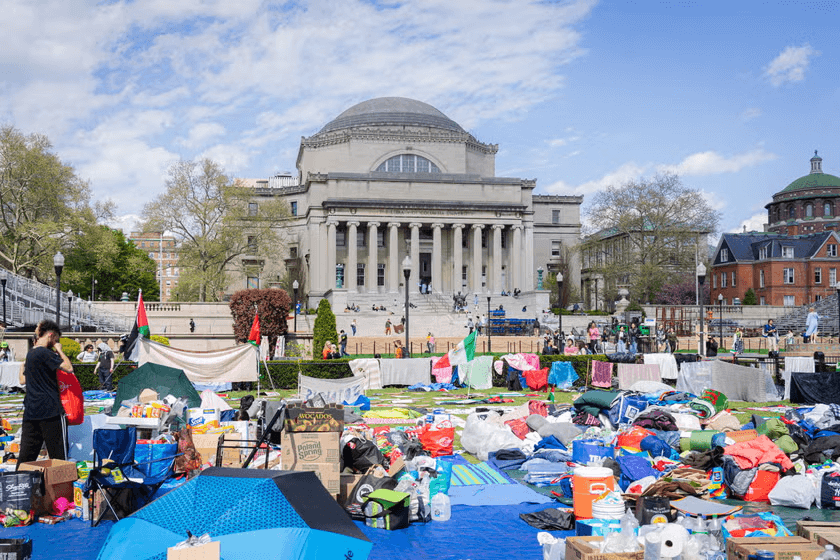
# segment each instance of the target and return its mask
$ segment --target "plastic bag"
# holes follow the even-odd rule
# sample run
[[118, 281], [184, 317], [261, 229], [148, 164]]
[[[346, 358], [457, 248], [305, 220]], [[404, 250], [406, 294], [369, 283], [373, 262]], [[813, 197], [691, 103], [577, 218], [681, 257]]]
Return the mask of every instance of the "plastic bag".
[[420, 436], [420, 441], [424, 450], [428, 451], [432, 457], [436, 457], [444, 455], [452, 455], [455, 432], [455, 428], [444, 428], [440, 429], [426, 429]]
[[778, 505], [805, 509], [809, 509], [816, 498], [814, 490], [814, 483], [805, 475], [795, 475], [781, 478], [768, 495], [771, 505]]
[[69, 425], [81, 425], [84, 421], [84, 400], [81, 387], [77, 378], [73, 373], [69, 373], [59, 369], [57, 372], [57, 379], [59, 387], [61, 401], [66, 414], [66, 420]]
[[487, 460], [490, 452], [497, 451], [501, 449], [515, 448], [530, 452], [533, 446], [515, 436], [508, 426], [500, 427], [483, 420], [481, 416], [472, 412], [468, 417], [461, 438], [461, 443], [464, 449], [476, 456], [483, 461]]

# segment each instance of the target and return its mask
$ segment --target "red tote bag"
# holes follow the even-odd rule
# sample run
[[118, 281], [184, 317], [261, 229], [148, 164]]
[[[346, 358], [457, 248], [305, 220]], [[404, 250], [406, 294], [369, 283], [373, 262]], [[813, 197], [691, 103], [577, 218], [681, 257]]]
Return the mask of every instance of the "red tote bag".
[[62, 404], [65, 410], [67, 421], [69, 425], [81, 425], [84, 421], [84, 400], [80, 383], [74, 374], [66, 372], [62, 370], [57, 370], [57, 377]]

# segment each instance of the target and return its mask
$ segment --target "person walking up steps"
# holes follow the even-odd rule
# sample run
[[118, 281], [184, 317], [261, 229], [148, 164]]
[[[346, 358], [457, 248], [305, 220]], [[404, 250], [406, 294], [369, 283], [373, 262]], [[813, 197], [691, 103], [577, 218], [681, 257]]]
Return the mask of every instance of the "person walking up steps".
[[385, 334], [386, 336], [391, 334], [391, 328], [392, 324], [390, 320], [391, 319], [386, 319], [385, 328]]

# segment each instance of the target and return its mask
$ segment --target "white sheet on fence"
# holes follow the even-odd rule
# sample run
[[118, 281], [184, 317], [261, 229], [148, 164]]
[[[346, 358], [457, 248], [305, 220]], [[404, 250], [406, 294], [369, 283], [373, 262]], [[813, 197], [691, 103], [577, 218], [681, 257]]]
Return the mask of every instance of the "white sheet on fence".
[[705, 361], [703, 362], [685, 362], [681, 365], [676, 385], [676, 390], [682, 392], [688, 392], [700, 397], [706, 389], [712, 388], [712, 361]]
[[409, 386], [419, 383], [427, 385], [431, 383], [431, 363], [427, 356], [426, 358], [394, 359], [384, 359], [380, 360], [381, 375], [381, 386], [394, 385], [402, 385]]
[[4, 362], [0, 364], [0, 387], [18, 388], [23, 387], [20, 383], [19, 378], [20, 371], [23, 364], [23, 362]]
[[765, 372], [765, 388], [767, 395], [766, 401], [770, 402], [781, 401], [783, 396], [779, 394], [778, 388], [776, 386], [774, 373], [775, 369], [771, 363], [765, 362], [759, 363], [759, 369]]
[[366, 359], [357, 359], [349, 361], [349, 366], [352, 372], [355, 377], [362, 377], [366, 379], [365, 389], [382, 389], [381, 373], [379, 360], [374, 358], [368, 358]]
[[784, 382], [784, 399], [789, 400], [790, 396], [791, 374], [793, 372], [806, 372], [811, 373], [815, 372], [815, 363], [813, 357], [784, 357], [784, 364], [783, 378]]
[[768, 400], [767, 387], [767, 377], [771, 376], [770, 372], [754, 368], [732, 364], [716, 359], [712, 364], [712, 388], [725, 394], [729, 400], [750, 401], [764, 402]]
[[319, 394], [329, 403], [355, 402], [358, 397], [364, 393], [366, 379], [362, 377], [353, 377], [338, 379], [321, 379], [300, 375], [300, 383], [299, 392], [304, 401], [312, 398]]
[[659, 366], [660, 374], [662, 379], [678, 379], [678, 369], [676, 361], [673, 355], [669, 353], [655, 353], [651, 354], [644, 354], [644, 364], [658, 364]]
[[464, 384], [476, 389], [488, 389], [492, 387], [492, 376], [493, 356], [481, 356], [475, 358], [471, 361], [458, 366], [458, 376], [460, 381]]
[[661, 376], [658, 364], [631, 364], [617, 363], [617, 376], [620, 390], [628, 390], [632, 385], [638, 381], [650, 381], [661, 382]]
[[235, 382], [258, 381], [258, 350], [252, 344], [245, 344], [220, 350], [203, 352], [188, 351], [170, 347], [141, 337], [137, 342], [139, 349], [138, 365], [150, 362], [184, 370], [190, 381], [202, 383], [211, 382]]

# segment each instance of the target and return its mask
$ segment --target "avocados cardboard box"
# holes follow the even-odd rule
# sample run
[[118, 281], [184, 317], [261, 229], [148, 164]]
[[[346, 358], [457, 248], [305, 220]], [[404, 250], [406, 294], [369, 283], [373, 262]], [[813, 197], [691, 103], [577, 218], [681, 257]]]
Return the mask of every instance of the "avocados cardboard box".
[[75, 462], [53, 459], [21, 463], [17, 470], [42, 471], [44, 476], [45, 490], [43, 497], [33, 497], [33, 508], [37, 514], [49, 513], [55, 500], [60, 497], [64, 497], [72, 502], [74, 498], [73, 484], [78, 478], [77, 470]]
[[295, 407], [290, 407], [287, 411], [287, 416], [285, 426], [286, 433], [299, 432], [336, 432], [341, 433], [344, 429], [344, 409], [343, 405], [335, 404], [330, 404], [325, 407], [319, 408]]
[[727, 560], [748, 560], [749, 556], [754, 555], [759, 550], [773, 551], [776, 560], [792, 560], [797, 555], [803, 560], [814, 560], [824, 551], [823, 547], [803, 537], [795, 536], [787, 537], [732, 537], [727, 540], [726, 544]]
[[603, 541], [603, 537], [597, 536], [583, 536], [579, 537], [568, 537], [566, 540], [566, 551], [565, 556], [566, 560], [644, 560], [644, 550], [640, 548], [639, 552], [611, 553], [602, 553], [596, 543]]

